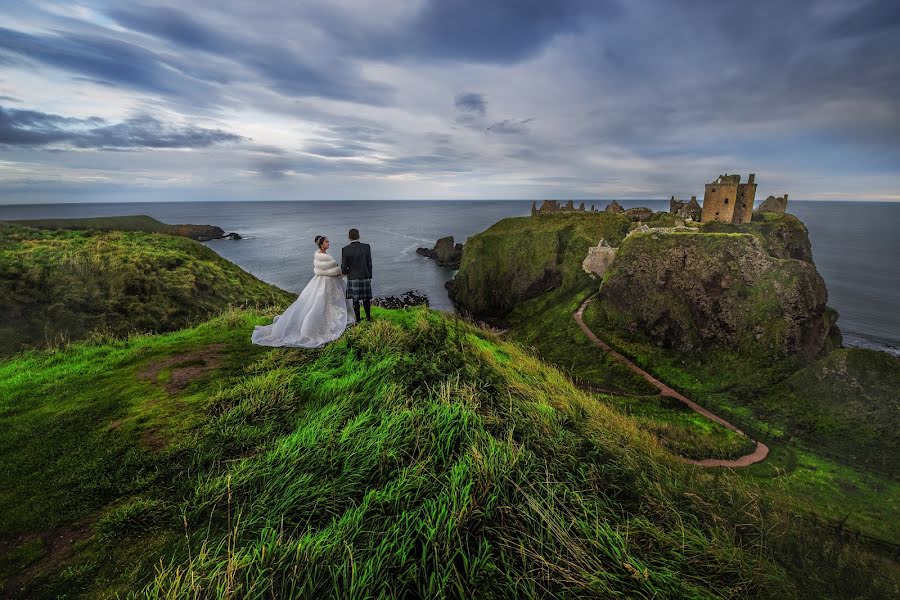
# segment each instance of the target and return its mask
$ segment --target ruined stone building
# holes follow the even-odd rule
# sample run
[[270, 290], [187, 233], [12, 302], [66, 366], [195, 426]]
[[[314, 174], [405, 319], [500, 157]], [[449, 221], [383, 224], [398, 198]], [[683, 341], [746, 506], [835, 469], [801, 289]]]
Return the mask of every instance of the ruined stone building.
[[605, 212], [609, 212], [615, 214], [620, 214], [625, 212], [625, 209], [615, 200], [614, 200], [606, 206], [604, 210]]
[[[578, 208], [574, 207], [574, 202], [570, 200], [564, 206], [560, 206], [560, 202], [556, 200], [544, 200], [539, 209], [534, 201], [531, 210], [531, 215], [536, 216], [546, 214], [559, 213], [588, 212], [585, 207], [585, 203], [581, 202]], [[596, 208], [592, 205], [590, 212], [596, 212]]]
[[757, 185], [755, 181], [755, 174], [751, 173], [746, 183], [740, 183], [741, 176], [724, 174], [718, 177], [715, 181], [706, 184], [701, 219], [703, 221], [715, 221], [731, 223], [747, 223], [751, 221]]
[[670, 207], [669, 212], [685, 220], [690, 219], [694, 221], [701, 221], [702, 209], [695, 196], [691, 196], [690, 201], [677, 200], [673, 195], [670, 199]]
[[762, 202], [756, 212], [773, 212], [781, 214], [785, 214], [788, 198], [788, 194], [784, 194], [783, 197], [768, 196], [765, 201]]

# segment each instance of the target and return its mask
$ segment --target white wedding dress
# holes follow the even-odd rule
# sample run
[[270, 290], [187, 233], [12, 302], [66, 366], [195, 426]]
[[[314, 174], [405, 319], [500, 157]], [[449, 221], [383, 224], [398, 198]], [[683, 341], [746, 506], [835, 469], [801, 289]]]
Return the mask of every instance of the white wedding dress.
[[297, 298], [281, 315], [275, 317], [272, 325], [256, 326], [251, 339], [254, 344], [266, 346], [315, 348], [339, 338], [347, 327], [355, 321], [351, 300], [345, 299], [346, 289], [339, 265], [329, 254], [317, 251], [314, 257], [314, 276]]

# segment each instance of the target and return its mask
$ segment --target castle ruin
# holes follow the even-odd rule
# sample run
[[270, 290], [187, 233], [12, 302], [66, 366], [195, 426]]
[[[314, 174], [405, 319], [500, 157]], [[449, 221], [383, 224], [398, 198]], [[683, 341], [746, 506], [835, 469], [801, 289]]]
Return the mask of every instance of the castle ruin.
[[673, 195], [670, 199], [670, 207], [669, 212], [685, 220], [701, 221], [702, 208], [695, 196], [691, 196], [690, 201], [677, 200]]
[[718, 177], [715, 181], [706, 184], [701, 218], [703, 222], [712, 221], [740, 224], [747, 223], [751, 221], [757, 185], [755, 181], [755, 173], [750, 173], [747, 183], [741, 183], [741, 176], [735, 174], [731, 175], [725, 174]]
[[574, 205], [574, 201], [568, 201], [564, 206], [560, 206], [559, 200], [544, 200], [539, 208], [534, 201], [532, 204], [531, 216], [535, 216], [547, 214], [561, 213], [588, 212], [597, 212], [595, 206], [592, 204], [590, 211], [587, 210], [584, 202], [581, 202], [577, 209]]
[[772, 212], [781, 214], [785, 214], [788, 198], [788, 194], [784, 194], [783, 197], [768, 196], [760, 205], [757, 210], [757, 212]]

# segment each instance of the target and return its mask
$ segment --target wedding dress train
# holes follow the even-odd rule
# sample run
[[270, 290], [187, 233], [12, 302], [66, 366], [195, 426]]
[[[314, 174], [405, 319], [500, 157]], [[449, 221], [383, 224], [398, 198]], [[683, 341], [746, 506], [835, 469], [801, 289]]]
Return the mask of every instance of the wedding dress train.
[[316, 252], [314, 259], [314, 276], [293, 303], [280, 315], [276, 317], [271, 325], [257, 326], [252, 334], [252, 343], [265, 346], [318, 348], [340, 337], [348, 325], [354, 323], [355, 319], [351, 301], [346, 298], [346, 287], [341, 275], [340, 267], [328, 253]]

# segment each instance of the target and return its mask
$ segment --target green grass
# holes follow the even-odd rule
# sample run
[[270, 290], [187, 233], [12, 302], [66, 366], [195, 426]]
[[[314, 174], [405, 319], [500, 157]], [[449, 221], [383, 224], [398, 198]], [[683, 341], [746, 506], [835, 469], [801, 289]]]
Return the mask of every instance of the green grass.
[[[801, 533], [785, 514], [736, 477], [679, 464], [631, 419], [571, 385], [567, 377], [510, 343], [450, 317], [421, 309], [375, 311], [376, 322], [353, 328], [338, 341], [317, 351], [259, 348], [249, 345], [250, 330], [270, 317], [236, 310], [189, 330], [29, 353], [0, 363], [0, 467], [5, 540], [26, 539], [5, 552], [3, 565], [42, 562], [29, 536], [88, 518], [91, 534], [62, 565], [30, 582], [27, 597], [137, 595], [155, 597], [561, 597], [838, 597], [851, 588], [874, 597], [888, 597], [892, 585], [851, 545], [836, 553], [836, 541]], [[214, 347], [220, 362], [179, 391], [165, 391], [177, 365], [192, 366]], [[36, 477], [22, 461], [41, 466], [51, 477]], [[154, 379], [141, 375], [161, 364], [169, 365]], [[814, 548], [792, 562], [798, 543]]]
[[623, 396], [608, 394], [601, 394], [598, 399], [615, 407], [621, 412], [632, 417], [639, 423], [641, 428], [653, 434], [661, 444], [675, 454], [688, 458], [698, 460], [709, 458], [734, 459], [753, 452], [755, 445], [753, 441], [724, 427], [689, 408], [679, 401], [671, 398], [658, 395], [642, 396]]
[[900, 545], [900, 523], [895, 516], [900, 513], [900, 482], [869, 472], [854, 469], [823, 457], [818, 454], [789, 446], [774, 446], [767, 460], [740, 471], [742, 475], [771, 493], [798, 515], [810, 515], [810, 508], [816, 517], [831, 523], [843, 522], [847, 528]]
[[897, 432], [899, 408], [897, 390], [900, 386], [900, 360], [885, 353], [853, 348], [837, 350], [807, 365], [784, 357], [758, 358], [722, 349], [686, 354], [662, 348], [639, 336], [624, 332], [609, 323], [602, 307], [592, 304], [584, 313], [585, 322], [615, 347], [651, 373], [708, 407], [719, 411], [774, 440], [802, 444], [847, 465], [874, 469], [894, 479], [897, 474], [896, 457], [900, 447]]
[[57, 344], [84, 338], [95, 333], [119, 336], [135, 331], [172, 331], [203, 320], [233, 305], [261, 306], [289, 302], [291, 295], [254, 277], [201, 244], [184, 238], [152, 233], [83, 231], [50, 231], [0, 224], [0, 357], [28, 348]]

